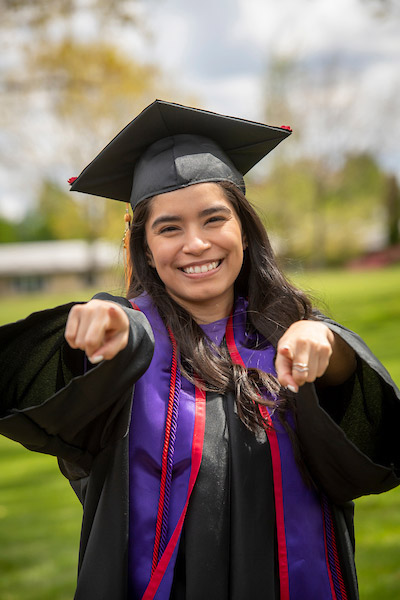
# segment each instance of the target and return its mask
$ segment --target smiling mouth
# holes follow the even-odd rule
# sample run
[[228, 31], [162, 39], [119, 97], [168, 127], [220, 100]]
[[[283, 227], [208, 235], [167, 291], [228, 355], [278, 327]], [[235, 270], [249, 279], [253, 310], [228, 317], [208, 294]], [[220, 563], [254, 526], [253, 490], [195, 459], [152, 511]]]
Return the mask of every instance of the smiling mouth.
[[181, 270], [185, 273], [190, 274], [194, 274], [205, 273], [211, 271], [215, 269], [221, 264], [222, 260], [217, 260], [219, 261], [215, 261], [201, 265], [191, 266], [186, 267], [179, 269]]

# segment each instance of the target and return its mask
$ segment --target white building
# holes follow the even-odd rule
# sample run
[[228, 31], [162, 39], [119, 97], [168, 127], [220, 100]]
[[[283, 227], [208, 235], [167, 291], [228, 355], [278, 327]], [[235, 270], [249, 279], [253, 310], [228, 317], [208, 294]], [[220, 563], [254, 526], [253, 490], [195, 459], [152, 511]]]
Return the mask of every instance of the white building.
[[50, 241], [23, 243], [0, 244], [0, 291], [2, 295], [13, 293], [32, 291], [61, 291], [75, 289], [90, 285], [102, 288], [123, 287], [123, 257], [122, 248], [109, 242], [97, 240], [91, 244], [83, 240], [68, 240], [66, 241]]

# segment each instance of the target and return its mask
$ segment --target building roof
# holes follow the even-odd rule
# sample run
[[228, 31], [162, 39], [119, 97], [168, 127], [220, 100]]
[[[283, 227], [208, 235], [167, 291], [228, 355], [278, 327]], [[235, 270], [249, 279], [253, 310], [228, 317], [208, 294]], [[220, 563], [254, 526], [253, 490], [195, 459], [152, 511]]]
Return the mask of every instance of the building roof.
[[122, 250], [118, 245], [102, 240], [95, 241], [91, 244], [83, 240], [67, 240], [63, 241], [49, 241], [6, 244], [0, 244], [0, 277], [30, 275], [45, 275], [67, 273], [84, 273], [91, 269], [95, 271], [102, 271], [116, 267], [122, 262]]

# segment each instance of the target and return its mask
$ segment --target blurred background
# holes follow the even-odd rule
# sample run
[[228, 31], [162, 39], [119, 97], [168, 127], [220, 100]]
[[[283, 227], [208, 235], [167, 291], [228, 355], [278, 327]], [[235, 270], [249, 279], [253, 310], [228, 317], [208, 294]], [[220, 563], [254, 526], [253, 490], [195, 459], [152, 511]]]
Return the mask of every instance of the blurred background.
[[[362, 335], [400, 384], [400, 291], [400, 4], [393, 0], [206, 0], [199, 3], [175, 0], [0, 0], [0, 296], [0, 324], [24, 317], [32, 311], [76, 299], [84, 300], [100, 289], [123, 294], [122, 242], [125, 206], [121, 203], [68, 192], [67, 179], [78, 174], [110, 140], [155, 97], [275, 125], [291, 125], [294, 134], [256, 167], [247, 179], [248, 198], [257, 206], [270, 233], [276, 253], [292, 279], [311, 293], [329, 314]], [[31, 454], [5, 439], [0, 443], [0, 599], [5, 600], [65, 600], [73, 597], [81, 510], [52, 458]], [[392, 600], [400, 597], [400, 494], [396, 491], [376, 497], [356, 501], [357, 562], [362, 599]]]

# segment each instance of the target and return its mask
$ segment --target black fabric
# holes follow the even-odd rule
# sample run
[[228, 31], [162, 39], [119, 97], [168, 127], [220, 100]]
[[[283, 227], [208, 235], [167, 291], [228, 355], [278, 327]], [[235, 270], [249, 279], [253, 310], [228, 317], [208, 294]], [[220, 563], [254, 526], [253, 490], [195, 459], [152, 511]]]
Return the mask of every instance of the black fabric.
[[128, 436], [109, 445], [98, 454], [93, 462], [90, 476], [72, 483], [72, 487], [82, 502], [84, 507], [79, 556], [78, 581], [75, 600], [127, 600], [128, 537], [129, 470], [127, 446]]
[[[105, 361], [85, 372], [84, 358], [82, 351], [75, 351], [75, 361], [70, 360], [69, 356], [73, 353], [64, 340], [64, 330], [71, 303], [57, 308], [33, 314], [25, 320], [0, 328], [0, 361], [4, 368], [0, 382], [0, 433], [19, 442], [29, 449], [54, 455], [65, 461], [64, 471], [72, 479], [82, 475], [82, 471], [88, 473], [94, 456], [109, 444], [127, 434], [133, 385], [150, 363], [153, 349], [153, 336], [146, 319], [141, 313], [126, 308], [131, 325], [128, 346], [111, 361]], [[75, 471], [73, 478], [68, 470], [69, 462]]]
[[144, 199], [160, 194], [192, 185], [197, 183], [225, 181], [230, 181], [245, 193], [245, 184], [241, 174], [223, 151], [214, 141], [203, 136], [188, 134], [181, 134], [161, 139], [150, 146], [139, 160], [135, 168], [130, 202], [133, 208]]
[[[400, 462], [398, 438], [395, 432], [396, 426], [400, 421], [400, 394], [385, 368], [372, 354], [364, 342], [355, 333], [325, 318], [325, 323], [348, 343], [357, 352], [357, 370], [354, 377], [347, 385], [320, 392], [321, 404], [314, 385], [306, 384], [300, 389], [296, 404], [297, 432], [304, 461], [318, 485], [334, 503], [342, 504], [366, 494], [380, 493], [391, 489], [400, 484]], [[341, 410], [332, 409], [335, 397], [337, 403], [345, 405]]]
[[[128, 202], [134, 207], [145, 198], [202, 181], [231, 181], [243, 189], [244, 184], [242, 176], [291, 133], [287, 128], [275, 127], [167, 102], [157, 100], [146, 108], [115, 137], [82, 172], [72, 185], [71, 190]], [[152, 148], [144, 161], [139, 162], [145, 151], [162, 139], [165, 152]], [[137, 176], [138, 180], [132, 189], [133, 181]], [[199, 143], [197, 136], [202, 136], [203, 141]], [[183, 145], [182, 134], [186, 138]], [[195, 137], [190, 141], [190, 135]]]
[[246, 598], [264, 598], [272, 600], [279, 597], [279, 581], [276, 573], [275, 556], [275, 515], [270, 451], [265, 432], [261, 430], [257, 436], [245, 428], [236, 413], [234, 398], [207, 393], [206, 420], [203, 459], [197, 481], [190, 500], [176, 563], [171, 600], [242, 600]]
[[340, 564], [347, 592], [348, 600], [359, 600], [358, 586], [357, 577], [354, 560], [355, 545], [354, 534], [354, 502], [349, 502], [339, 506], [337, 505], [331, 505], [333, 519], [338, 553], [339, 554]]

